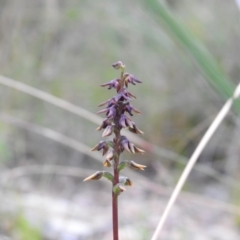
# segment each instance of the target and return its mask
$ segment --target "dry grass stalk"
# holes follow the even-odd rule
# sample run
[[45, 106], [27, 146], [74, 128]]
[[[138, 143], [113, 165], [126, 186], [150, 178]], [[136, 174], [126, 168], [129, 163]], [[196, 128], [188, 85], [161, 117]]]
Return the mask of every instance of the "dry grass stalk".
[[169, 214], [171, 209], [175, 202], [182, 188], [186, 181], [196, 162], [198, 158], [204, 149], [215, 132], [230, 110], [235, 100], [239, 97], [240, 93], [240, 83], [236, 88], [233, 95], [224, 105], [208, 129], [198, 145], [183, 172], [170, 198], [165, 209], [151, 240], [157, 240], [157, 238]]

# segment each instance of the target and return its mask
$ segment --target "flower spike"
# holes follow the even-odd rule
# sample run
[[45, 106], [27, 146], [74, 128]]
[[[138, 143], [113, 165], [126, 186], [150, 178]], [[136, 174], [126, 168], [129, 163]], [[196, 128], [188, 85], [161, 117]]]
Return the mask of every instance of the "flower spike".
[[135, 114], [140, 114], [142, 113], [129, 103], [137, 97], [127, 90], [130, 85], [135, 85], [142, 82], [135, 77], [135, 76], [129, 73], [125, 73], [125, 66], [120, 60], [111, 65], [114, 68], [120, 70], [120, 76], [100, 85], [116, 92], [116, 95], [106, 101], [102, 102], [99, 106], [104, 108], [97, 112], [100, 114], [104, 114], [105, 117], [100, 125], [96, 130], [103, 130], [102, 137], [107, 137], [114, 135], [113, 139], [110, 141], [101, 141], [90, 150], [93, 151], [100, 151], [105, 158], [103, 162], [103, 167], [112, 167], [114, 174], [104, 171], [98, 171], [95, 173], [84, 179], [84, 181], [97, 180], [103, 177], [110, 181], [112, 185], [112, 198], [113, 220], [113, 239], [118, 239], [118, 219], [117, 221], [118, 196], [126, 190], [125, 186], [132, 186], [133, 184], [131, 180], [127, 177], [119, 175], [122, 170], [127, 167], [136, 170], [143, 171], [147, 166], [139, 164], [131, 160], [126, 160], [120, 161], [120, 156], [123, 151], [127, 151], [134, 154], [139, 153], [143, 154], [145, 151], [137, 147], [131, 142], [130, 142], [126, 136], [121, 135], [121, 131], [124, 127], [131, 132], [137, 134], [144, 134], [136, 125], [128, 115], [132, 116]]

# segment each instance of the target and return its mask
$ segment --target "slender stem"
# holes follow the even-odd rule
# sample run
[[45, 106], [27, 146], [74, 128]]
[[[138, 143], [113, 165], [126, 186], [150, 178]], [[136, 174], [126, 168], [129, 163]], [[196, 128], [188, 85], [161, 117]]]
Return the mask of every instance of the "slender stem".
[[[117, 184], [119, 183], [119, 173], [117, 168], [119, 163], [119, 146], [120, 134], [120, 130], [117, 123], [119, 119], [119, 117], [117, 117], [116, 120], [115, 125], [116, 123], [115, 140], [115, 144], [114, 155], [115, 153], [114, 159], [114, 163], [113, 167], [114, 175], [113, 187]], [[118, 195], [116, 194], [112, 191], [112, 211], [113, 229], [113, 240], [118, 240]]]
[[228, 99], [228, 100], [224, 105], [204, 135], [194, 152], [189, 160], [187, 165], [184, 170], [171, 196], [163, 213], [156, 229], [151, 240], [157, 240], [158, 236], [161, 231], [164, 224], [169, 214], [169, 213], [173, 206], [180, 192], [188, 177], [200, 155], [213, 135], [224, 119], [230, 110], [234, 102], [240, 95], [240, 83], [239, 83], [234, 92], [232, 97]]
[[[118, 197], [112, 190], [112, 212], [113, 228], [113, 240], [118, 240]], [[113, 186], [118, 183], [119, 180], [118, 173], [117, 169], [116, 169], [114, 165], [114, 184]], [[116, 163], [115, 165], [117, 166]]]
[[[114, 157], [114, 163], [113, 167], [114, 175], [113, 187], [117, 184], [119, 183], [119, 174], [118, 169], [120, 152], [120, 141], [121, 133], [120, 135], [121, 128], [119, 125], [119, 120], [121, 116], [121, 109], [117, 109], [117, 115], [114, 120], [115, 128], [116, 126], [115, 133], [115, 138]], [[112, 191], [112, 212], [113, 232], [113, 240], [118, 240], [118, 195], [116, 194]], [[123, 88], [124, 84], [123, 82], [124, 66], [121, 70], [121, 88]]]

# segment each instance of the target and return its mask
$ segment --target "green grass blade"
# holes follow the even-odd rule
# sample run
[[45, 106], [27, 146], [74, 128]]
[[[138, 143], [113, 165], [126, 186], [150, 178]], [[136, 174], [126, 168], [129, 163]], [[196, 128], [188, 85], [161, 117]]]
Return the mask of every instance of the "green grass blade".
[[[234, 88], [234, 86], [225, 75], [214, 58], [207, 50], [204, 46], [171, 12], [165, 5], [158, 0], [145, 0], [148, 8], [154, 15], [161, 25], [164, 25], [171, 37], [181, 45], [193, 58], [195, 60], [202, 71], [203, 74], [211, 85], [223, 96], [228, 99], [232, 95]], [[237, 106], [238, 112], [240, 109], [240, 104], [238, 103], [235, 107]]]

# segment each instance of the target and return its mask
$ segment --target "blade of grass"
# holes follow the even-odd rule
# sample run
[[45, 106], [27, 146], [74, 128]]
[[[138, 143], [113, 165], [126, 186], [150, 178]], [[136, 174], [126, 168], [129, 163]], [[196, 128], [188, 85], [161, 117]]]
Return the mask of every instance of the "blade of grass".
[[102, 121], [102, 119], [98, 116], [82, 108], [71, 103], [60, 98], [58, 98], [48, 93], [35, 88], [21, 82], [2, 76], [0, 76], [0, 84], [4, 85], [9, 87], [20, 91], [35, 97], [42, 100], [50, 103], [63, 109], [75, 114], [92, 122], [99, 125]]
[[239, 84], [235, 90], [233, 95], [224, 105], [204, 135], [194, 152], [190, 159], [181, 176], [174, 190], [162, 216], [151, 240], [156, 240], [168, 216], [170, 211], [176, 200], [182, 188], [186, 181], [196, 162], [198, 158], [213, 135], [230, 110], [235, 100], [239, 97], [240, 93], [240, 82]]
[[[145, 2], [148, 8], [155, 17], [158, 22], [165, 27], [167, 31], [172, 38], [174, 40], [182, 46], [196, 62], [202, 71], [203, 74], [211, 85], [224, 97], [227, 98], [231, 97], [234, 89], [234, 85], [230, 82], [214, 58], [204, 46], [179, 20], [160, 0], [146, 0]], [[240, 112], [240, 103], [238, 100], [234, 107], [237, 112]]]

